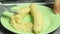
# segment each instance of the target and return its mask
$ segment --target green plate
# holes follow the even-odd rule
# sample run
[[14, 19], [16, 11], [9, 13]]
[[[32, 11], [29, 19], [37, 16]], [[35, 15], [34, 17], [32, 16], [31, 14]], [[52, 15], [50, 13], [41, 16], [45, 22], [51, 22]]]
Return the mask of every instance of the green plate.
[[[38, 34], [46, 34], [51, 32], [55, 30], [59, 27], [60, 23], [60, 16], [55, 14], [54, 14], [52, 9], [45, 6], [39, 5], [37, 5], [37, 6], [40, 11], [41, 12], [42, 12], [44, 16], [43, 15], [44, 19], [44, 23], [43, 28], [41, 32], [41, 33]], [[6, 11], [2, 14], [6, 16], [1, 16], [1, 24], [7, 29], [15, 33], [24, 34], [34, 34], [31, 32], [26, 32], [18, 31], [11, 26], [10, 26], [9, 22], [10, 18], [8, 17], [10, 17], [14, 14], [7, 11]], [[25, 7], [29, 6], [29, 4], [26, 4], [22, 5], [22, 4], [19, 6], [15, 6], [11, 8], [14, 12], [15, 11], [19, 10], [23, 7]], [[24, 21], [29, 22], [33, 22], [33, 20], [30, 14], [26, 15], [26, 17], [24, 19]], [[28, 6], [26, 6], [26, 5], [27, 5]]]

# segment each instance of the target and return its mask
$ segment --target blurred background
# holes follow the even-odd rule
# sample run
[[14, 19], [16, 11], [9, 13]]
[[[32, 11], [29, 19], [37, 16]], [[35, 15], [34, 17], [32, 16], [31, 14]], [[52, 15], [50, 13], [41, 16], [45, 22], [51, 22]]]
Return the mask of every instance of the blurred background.
[[[4, 3], [9, 2], [7, 3], [12, 2], [22, 2], [20, 3], [25, 2], [30, 2], [31, 0], [0, 0], [0, 1]], [[55, 0], [32, 0], [34, 2], [53, 2]]]
[[[0, 0], [0, 2], [2, 2], [3, 4], [7, 3], [5, 4], [10, 3], [30, 3], [32, 1], [30, 0]], [[49, 3], [44, 5], [47, 6], [53, 9], [54, 1], [55, 0], [32, 0], [33, 2], [38, 3]], [[16, 34], [12, 32], [10, 31], [9, 31], [2, 26], [0, 22], [0, 34]], [[60, 28], [56, 29], [55, 31], [48, 33], [51, 34], [59, 34], [60, 32]]]

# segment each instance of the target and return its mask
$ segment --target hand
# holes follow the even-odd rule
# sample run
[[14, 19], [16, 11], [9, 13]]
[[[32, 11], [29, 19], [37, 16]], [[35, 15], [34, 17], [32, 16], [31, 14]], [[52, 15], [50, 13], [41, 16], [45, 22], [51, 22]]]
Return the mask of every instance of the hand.
[[60, 0], [55, 0], [54, 9], [55, 13], [60, 15], [60, 6], [59, 8], [60, 4]]

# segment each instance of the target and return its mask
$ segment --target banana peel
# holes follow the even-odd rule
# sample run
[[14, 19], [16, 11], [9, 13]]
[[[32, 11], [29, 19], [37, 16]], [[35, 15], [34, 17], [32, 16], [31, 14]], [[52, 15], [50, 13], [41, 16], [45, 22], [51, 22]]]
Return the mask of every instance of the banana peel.
[[[22, 10], [18, 11], [18, 13], [11, 17], [11, 23], [10, 21], [11, 27], [12, 25], [15, 29], [25, 32], [32, 32], [32, 23], [28, 23], [23, 21], [24, 16], [25, 16], [30, 12], [30, 8], [28, 7], [24, 8]], [[13, 26], [13, 24], [14, 24], [14, 25]]]

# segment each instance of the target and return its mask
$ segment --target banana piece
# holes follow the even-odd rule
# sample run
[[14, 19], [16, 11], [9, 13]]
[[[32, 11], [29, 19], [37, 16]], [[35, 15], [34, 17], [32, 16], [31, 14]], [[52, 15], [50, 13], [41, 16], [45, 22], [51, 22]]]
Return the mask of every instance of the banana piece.
[[31, 5], [30, 9], [31, 7], [31, 13], [34, 19], [34, 24], [33, 29], [36, 34], [42, 31], [43, 21], [43, 17], [42, 13], [38, 10], [36, 4], [31, 4]]

